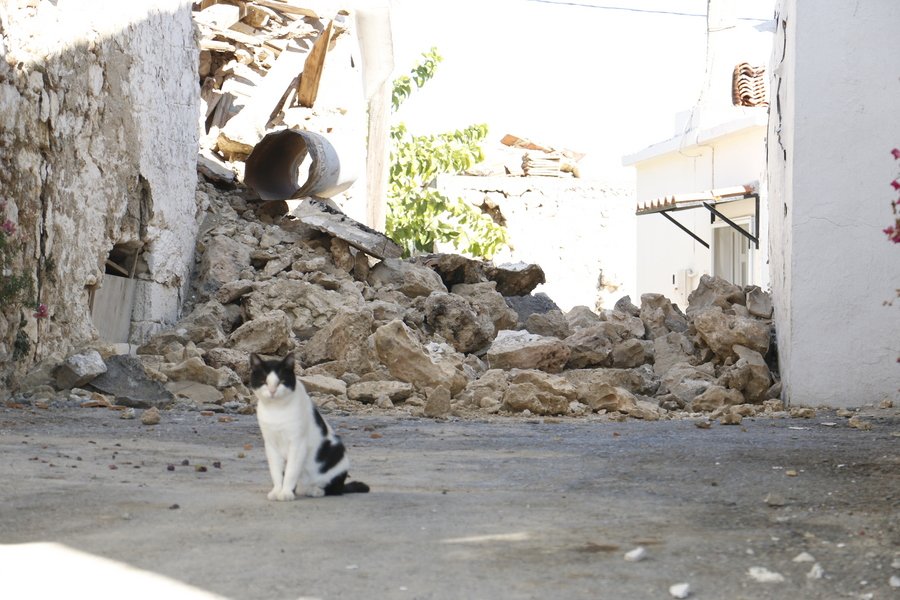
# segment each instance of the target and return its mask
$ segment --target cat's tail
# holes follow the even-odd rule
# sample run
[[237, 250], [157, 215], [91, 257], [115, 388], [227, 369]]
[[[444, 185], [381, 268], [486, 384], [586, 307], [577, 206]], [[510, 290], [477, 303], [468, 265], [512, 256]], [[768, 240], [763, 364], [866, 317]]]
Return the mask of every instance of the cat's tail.
[[352, 481], [344, 484], [343, 489], [343, 494], [352, 493], [367, 493], [370, 491], [370, 487], [366, 484], [360, 481]]

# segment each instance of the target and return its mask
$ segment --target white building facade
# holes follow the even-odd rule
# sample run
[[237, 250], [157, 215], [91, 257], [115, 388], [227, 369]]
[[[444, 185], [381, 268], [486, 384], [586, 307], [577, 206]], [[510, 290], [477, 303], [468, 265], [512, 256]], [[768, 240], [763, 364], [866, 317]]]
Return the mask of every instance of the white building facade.
[[890, 203], [896, 196], [889, 183], [897, 177], [898, 164], [890, 153], [900, 142], [900, 2], [845, 3], [839, 0], [781, 0], [777, 9], [777, 33], [773, 47], [772, 94], [768, 136], [768, 157], [771, 251], [771, 278], [784, 398], [803, 405], [855, 406], [898, 398], [900, 378], [900, 303], [895, 292], [900, 286], [900, 246], [889, 243], [881, 230], [893, 222]]
[[[738, 285], [756, 285], [766, 290], [769, 283], [767, 229], [766, 149], [767, 97], [764, 76], [771, 51], [774, 21], [737, 19], [733, 1], [710, 2], [708, 20], [708, 49], [706, 78], [697, 103], [690, 111], [679, 116], [674, 137], [624, 157], [623, 164], [635, 167], [637, 211], [636, 294], [660, 292], [685, 309], [688, 295], [704, 274], [718, 275]], [[749, 80], [741, 74], [746, 70], [759, 74]], [[747, 82], [755, 85], [747, 95]]]

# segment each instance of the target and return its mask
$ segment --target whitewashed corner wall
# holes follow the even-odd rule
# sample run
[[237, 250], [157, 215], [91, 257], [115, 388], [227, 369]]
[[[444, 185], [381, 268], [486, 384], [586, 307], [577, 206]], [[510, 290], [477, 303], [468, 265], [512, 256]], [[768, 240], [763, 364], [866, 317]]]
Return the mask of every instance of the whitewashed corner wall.
[[900, 305], [885, 306], [900, 285], [900, 247], [888, 243], [881, 230], [891, 222], [890, 201], [896, 197], [890, 186], [898, 165], [889, 152], [900, 145], [900, 38], [895, 31], [900, 19], [900, 4], [893, 2], [846, 3], [839, 0], [782, 0], [778, 7], [778, 30], [774, 48], [772, 90], [768, 143], [771, 259], [770, 264], [784, 398], [793, 404], [852, 407], [897, 397], [900, 384]]
[[142, 246], [138, 276], [148, 301], [139, 302], [132, 335], [141, 336], [177, 319], [192, 264], [198, 214], [195, 196], [198, 98], [197, 51], [189, 2], [182, 0], [138, 0], [130, 2], [103, 0], [92, 3], [89, 11], [79, 2], [12, 3], [0, 5], [0, 193], [17, 225], [15, 269], [33, 278], [35, 300], [49, 305], [49, 319], [34, 319], [31, 307], [0, 307], [0, 378], [12, 382], [33, 363], [52, 354], [60, 355], [95, 338], [88, 299], [103, 279], [106, 259], [115, 244]]

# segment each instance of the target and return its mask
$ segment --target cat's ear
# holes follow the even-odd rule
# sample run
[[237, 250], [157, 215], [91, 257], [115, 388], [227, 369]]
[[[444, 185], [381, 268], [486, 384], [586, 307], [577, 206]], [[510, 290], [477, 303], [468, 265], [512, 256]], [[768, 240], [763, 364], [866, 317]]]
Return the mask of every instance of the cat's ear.
[[289, 353], [282, 361], [282, 364], [284, 368], [292, 372], [294, 371], [295, 365], [295, 359], [293, 354]]
[[257, 369], [261, 367], [263, 363], [261, 358], [255, 353], [250, 353], [250, 361], [251, 369]]

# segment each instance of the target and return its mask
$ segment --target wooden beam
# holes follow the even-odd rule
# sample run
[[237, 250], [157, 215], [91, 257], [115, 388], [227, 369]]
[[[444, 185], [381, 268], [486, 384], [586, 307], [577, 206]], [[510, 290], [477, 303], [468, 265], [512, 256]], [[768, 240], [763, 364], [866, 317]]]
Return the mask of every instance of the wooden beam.
[[299, 86], [298, 99], [300, 105], [309, 108], [313, 106], [317, 96], [325, 59], [331, 39], [331, 35], [334, 21], [330, 21], [326, 27], [317, 39], [306, 59]]
[[248, 154], [261, 137], [261, 133], [275, 109], [280, 107], [280, 103], [290, 84], [302, 70], [307, 53], [291, 43], [279, 56], [260, 84], [255, 88], [251, 97], [241, 111], [223, 127], [218, 139], [218, 149], [228, 152]]

